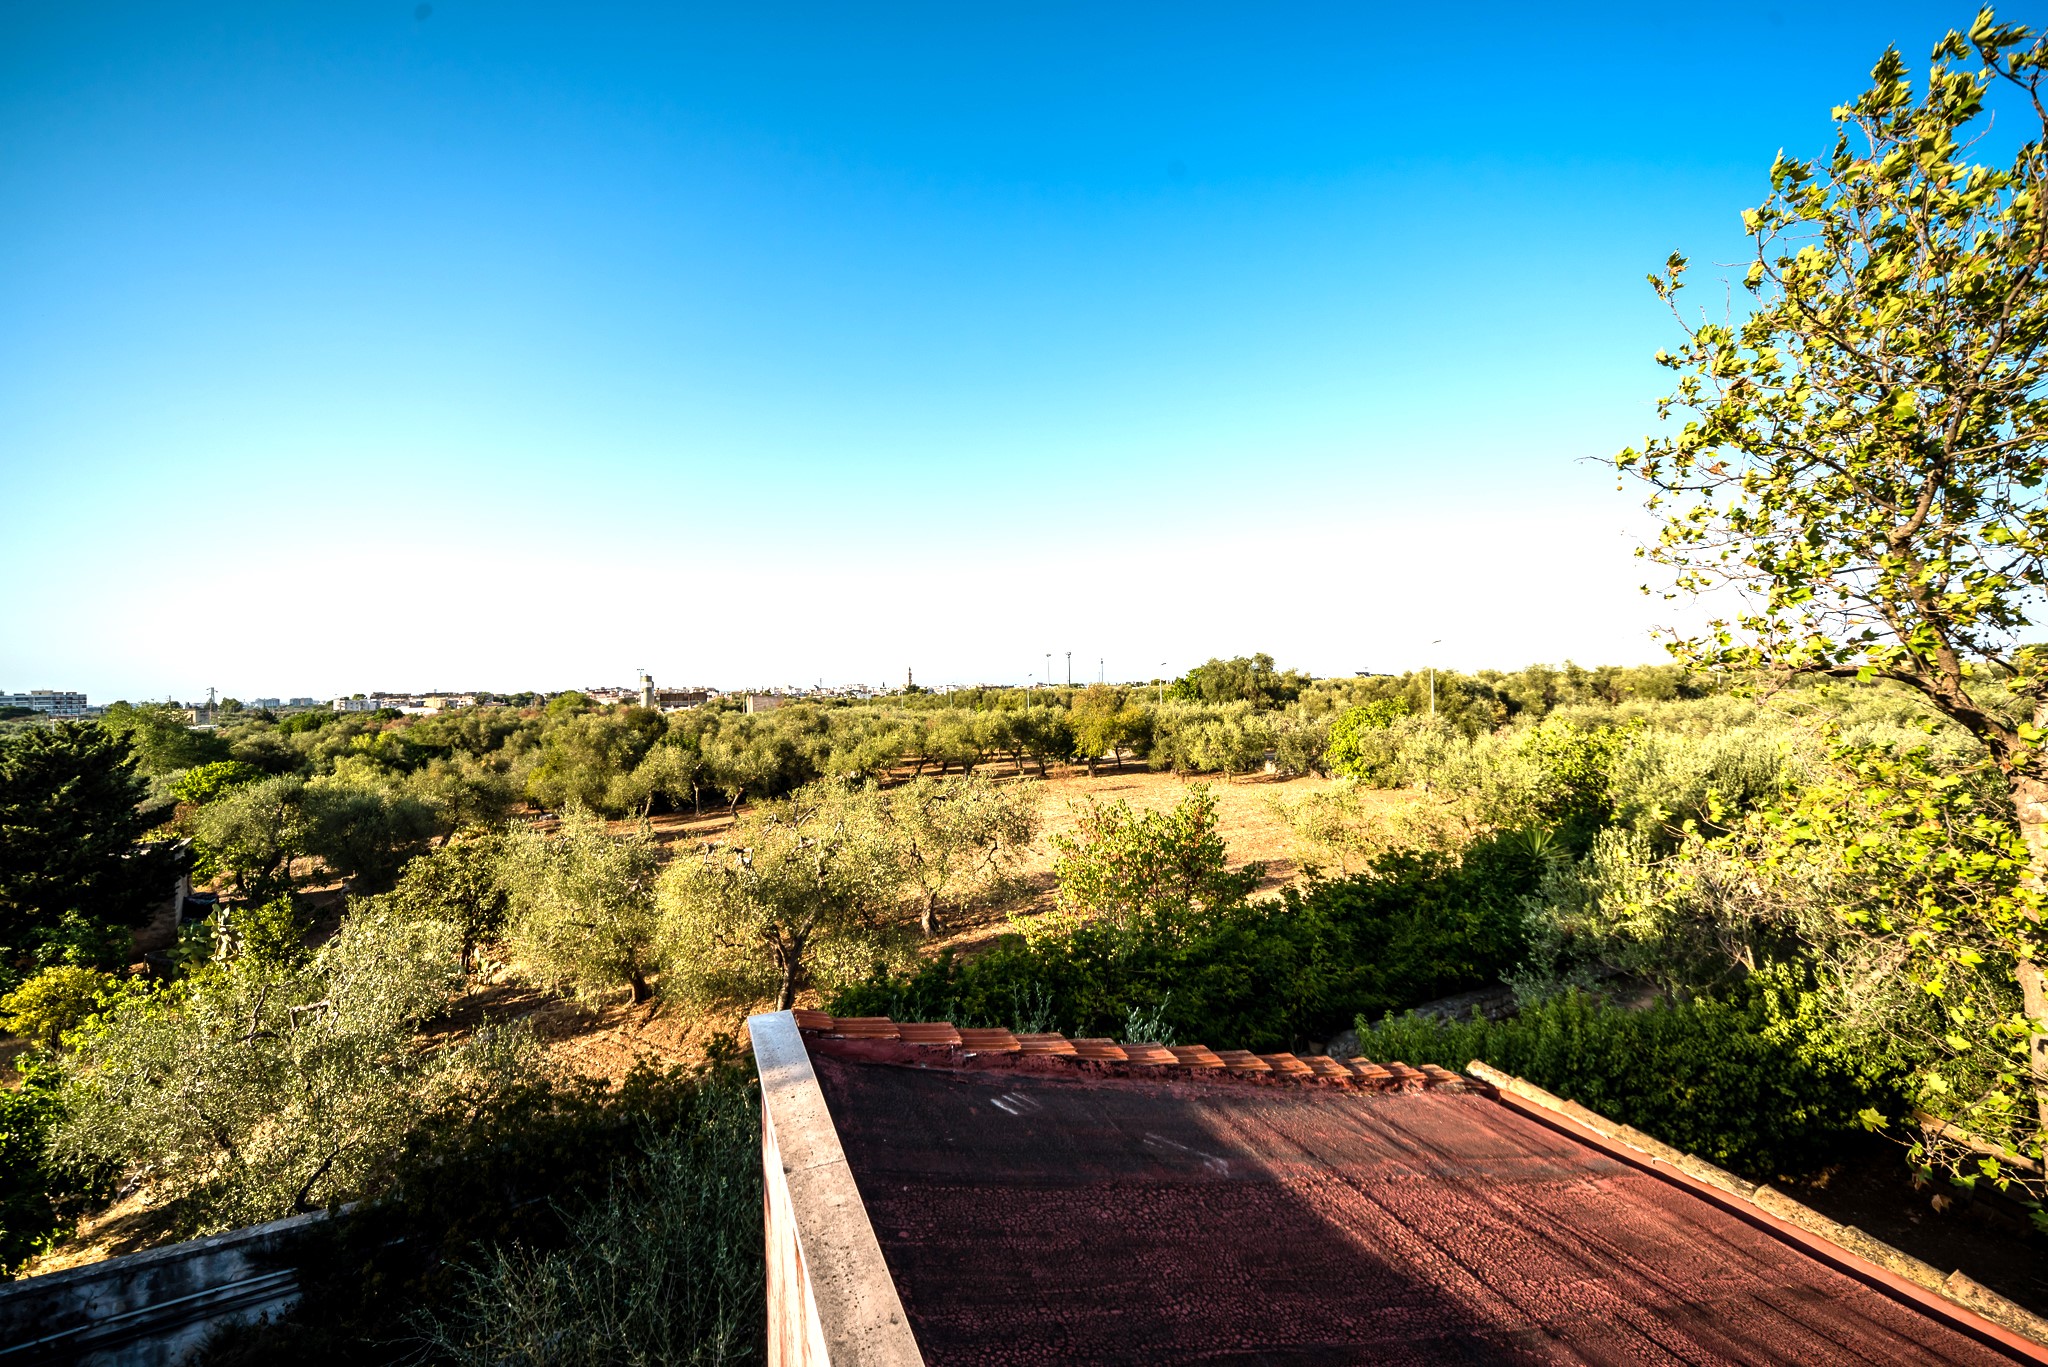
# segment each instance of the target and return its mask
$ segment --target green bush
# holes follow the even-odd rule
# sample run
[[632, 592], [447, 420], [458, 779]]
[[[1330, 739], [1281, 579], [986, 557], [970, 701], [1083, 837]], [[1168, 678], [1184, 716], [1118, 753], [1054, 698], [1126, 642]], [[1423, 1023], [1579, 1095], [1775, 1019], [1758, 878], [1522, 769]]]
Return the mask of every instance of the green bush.
[[1158, 1022], [1177, 1039], [1266, 1051], [1328, 1038], [1359, 1013], [1377, 1014], [1492, 981], [1522, 955], [1521, 898], [1535, 889], [1542, 861], [1511, 838], [1478, 841], [1459, 858], [1433, 852], [1404, 852], [1383, 858], [1365, 875], [1251, 904], [1240, 902], [1210, 909], [1152, 907], [1121, 923], [1093, 920], [1033, 938], [1011, 937], [973, 961], [937, 960], [907, 978], [881, 973], [835, 995], [829, 1008], [842, 1015], [885, 1014], [908, 1020], [952, 1020], [958, 1024], [1059, 1029], [1078, 1035], [1119, 1035], [1134, 1011]]
[[765, 1317], [758, 1100], [735, 1071], [703, 1088], [688, 1122], [665, 1132], [642, 1132], [639, 1153], [613, 1171], [603, 1191], [552, 1207], [565, 1228], [559, 1246], [549, 1250], [499, 1242], [485, 1258], [464, 1264], [450, 1304], [425, 1311], [425, 1337], [442, 1361], [484, 1367], [510, 1362], [606, 1367], [613, 1363], [724, 1364], [757, 1356]]
[[120, 980], [106, 973], [77, 964], [46, 967], [0, 999], [0, 1031], [30, 1040], [34, 1044], [47, 1048], [57, 1046], [62, 1036], [82, 1023], [97, 1009], [101, 997], [117, 988]]
[[67, 1168], [52, 1161], [47, 1152], [47, 1138], [62, 1112], [54, 1072], [43, 1062], [30, 1061], [23, 1069], [19, 1088], [0, 1088], [0, 1281], [15, 1276], [29, 1258], [46, 1250], [75, 1227], [76, 1220], [89, 1206], [107, 1195], [110, 1173], [102, 1168]]
[[1703, 998], [1630, 1012], [1573, 991], [1535, 1005], [1511, 1020], [1450, 1022], [1410, 1016], [1358, 1022], [1361, 1055], [1376, 1060], [1435, 1064], [1460, 1070], [1475, 1058], [1737, 1172], [1759, 1179], [1809, 1172], [1823, 1166], [1843, 1135], [1863, 1129], [1869, 1112], [1896, 1103], [1896, 1093], [1879, 1066], [1846, 1043], [1827, 1025], [1815, 1000], [1780, 981], [1752, 981], [1735, 1000]]
[[[699, 1073], [638, 1067], [619, 1085], [586, 1078], [536, 1078], [479, 1106], [447, 1106], [416, 1123], [399, 1158], [352, 1213], [318, 1228], [282, 1259], [297, 1272], [303, 1298], [282, 1322], [223, 1332], [209, 1348], [205, 1367], [252, 1367], [290, 1359], [297, 1367], [373, 1364], [450, 1355], [511, 1363], [757, 1360], [765, 1354], [758, 1095], [751, 1068], [728, 1058]], [[523, 1332], [544, 1319], [562, 1352], [514, 1353]], [[673, 1358], [639, 1354], [615, 1336], [652, 1329]], [[626, 1276], [626, 1256], [671, 1260], [645, 1264], [643, 1281]], [[614, 1251], [592, 1245], [607, 1231], [630, 1241]], [[548, 1303], [507, 1303], [536, 1293], [550, 1296]]]

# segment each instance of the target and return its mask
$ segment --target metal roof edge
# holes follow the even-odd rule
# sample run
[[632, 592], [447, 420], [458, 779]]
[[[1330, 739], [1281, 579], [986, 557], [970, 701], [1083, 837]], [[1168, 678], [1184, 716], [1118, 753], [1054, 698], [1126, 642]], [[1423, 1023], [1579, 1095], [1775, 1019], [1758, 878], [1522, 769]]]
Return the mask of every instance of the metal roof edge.
[[834, 1367], [922, 1367], [923, 1359], [873, 1228], [792, 1012], [750, 1015], [748, 1028], [760, 1078], [765, 1132], [764, 1157], [775, 1155], [782, 1170], [763, 1173], [766, 1181], [785, 1186], [808, 1298], [827, 1358]]
[[1496, 1101], [1575, 1135], [1667, 1182], [1693, 1191], [1780, 1237], [1817, 1254], [1868, 1283], [1943, 1317], [1964, 1332], [2048, 1365], [2048, 1321], [1956, 1271], [1944, 1277], [1937, 1269], [1852, 1226], [1842, 1225], [1766, 1185], [1754, 1184], [1644, 1133], [1474, 1059], [1465, 1072], [1494, 1089]]

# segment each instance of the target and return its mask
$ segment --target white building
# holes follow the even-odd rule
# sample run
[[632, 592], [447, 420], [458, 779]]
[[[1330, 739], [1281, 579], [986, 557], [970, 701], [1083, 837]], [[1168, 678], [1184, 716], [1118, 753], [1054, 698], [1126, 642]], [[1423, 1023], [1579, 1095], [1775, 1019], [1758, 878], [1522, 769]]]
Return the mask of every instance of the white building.
[[0, 707], [25, 708], [50, 716], [75, 718], [85, 716], [88, 706], [86, 693], [57, 690], [38, 689], [23, 693], [0, 693]]

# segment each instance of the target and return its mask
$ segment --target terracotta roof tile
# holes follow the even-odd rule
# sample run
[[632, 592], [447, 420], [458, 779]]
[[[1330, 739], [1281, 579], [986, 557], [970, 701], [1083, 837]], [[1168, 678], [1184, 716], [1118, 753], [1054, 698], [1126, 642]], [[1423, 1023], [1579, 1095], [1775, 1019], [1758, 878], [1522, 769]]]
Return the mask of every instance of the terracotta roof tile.
[[1127, 1059], [1126, 1051], [1114, 1042], [1106, 1039], [1079, 1039], [1072, 1042], [1076, 1057], [1084, 1060], [1114, 1062], [1121, 1062]]
[[999, 1028], [983, 1029], [962, 1027], [959, 1031], [960, 1041], [965, 1048], [977, 1052], [1018, 1052], [1021, 1047], [1019, 1040], [1008, 1030]]
[[895, 1039], [899, 1037], [896, 1024], [888, 1017], [833, 1017], [832, 1033], [842, 1036], [852, 1038]]
[[798, 1009], [790, 1013], [798, 1029], [857, 1040], [896, 1041], [912, 1046], [960, 1049], [968, 1053], [1011, 1053], [1072, 1058], [1105, 1064], [1266, 1075], [1297, 1080], [1328, 1079], [1384, 1088], [1465, 1090], [1473, 1085], [1458, 1074], [1432, 1064], [1414, 1067], [1398, 1062], [1381, 1064], [1361, 1059], [1341, 1061], [1320, 1055], [1304, 1059], [1287, 1052], [1258, 1055], [1239, 1049], [1213, 1050], [1202, 1044], [1171, 1046], [1149, 1043], [1123, 1044], [1101, 1037], [1071, 1039], [1054, 1032], [1015, 1034], [1003, 1028], [957, 1028], [949, 1022], [897, 1022], [888, 1017], [835, 1017], [823, 1012]]
[[1284, 1052], [1259, 1056], [1274, 1072], [1301, 1075], [1313, 1075], [1314, 1070], [1293, 1054]]
[[926, 1023], [906, 1023], [897, 1025], [898, 1037], [906, 1043], [937, 1045], [960, 1045], [963, 1038], [950, 1022]]

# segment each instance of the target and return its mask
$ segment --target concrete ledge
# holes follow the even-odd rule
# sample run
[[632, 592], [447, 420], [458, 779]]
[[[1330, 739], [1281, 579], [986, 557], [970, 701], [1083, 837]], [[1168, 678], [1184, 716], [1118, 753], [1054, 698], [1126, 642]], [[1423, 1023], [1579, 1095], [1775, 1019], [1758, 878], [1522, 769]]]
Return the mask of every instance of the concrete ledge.
[[1753, 1184], [1642, 1132], [1476, 1060], [1467, 1065], [1467, 1073], [1503, 1093], [1639, 1155], [1645, 1166], [1662, 1165], [1690, 1184], [1704, 1187], [1758, 1212], [1773, 1223], [1789, 1227], [1869, 1266], [1888, 1283], [1893, 1278], [1924, 1294], [1912, 1298], [1959, 1317], [1989, 1322], [1982, 1327], [2007, 1347], [2017, 1347], [2037, 1361], [2048, 1362], [2048, 1321], [1956, 1272], [1944, 1276], [1937, 1269], [1853, 1227], [1840, 1224], [1766, 1185]]
[[94, 1367], [175, 1367], [218, 1325], [282, 1313], [298, 1299], [296, 1273], [273, 1266], [269, 1257], [326, 1214], [314, 1212], [0, 1285], [0, 1367], [71, 1363]]
[[922, 1367], [923, 1360], [844, 1152], [792, 1012], [750, 1016], [749, 1030], [761, 1082], [768, 1283], [769, 1361], [772, 1367]]

